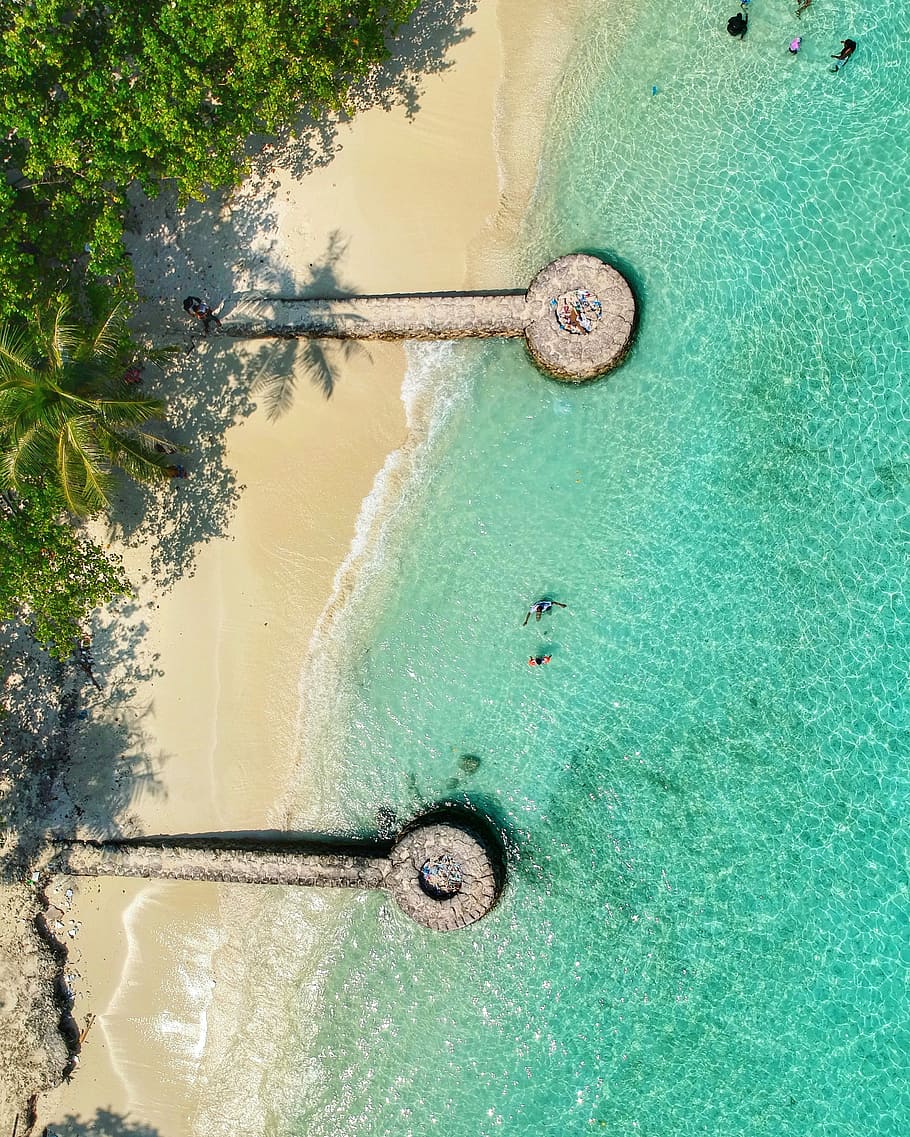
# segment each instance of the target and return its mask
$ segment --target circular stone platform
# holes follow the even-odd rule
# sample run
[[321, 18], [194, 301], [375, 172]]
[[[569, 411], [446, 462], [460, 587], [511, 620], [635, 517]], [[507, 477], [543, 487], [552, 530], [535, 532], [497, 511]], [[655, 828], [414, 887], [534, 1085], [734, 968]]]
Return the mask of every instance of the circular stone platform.
[[484, 833], [481, 824], [438, 815], [419, 821], [399, 838], [389, 857], [390, 867], [385, 880], [385, 886], [405, 913], [421, 925], [436, 931], [452, 931], [477, 921], [493, 908], [499, 897], [504, 877], [501, 851], [492, 835]]
[[596, 257], [584, 254], [574, 254], [559, 258], [538, 273], [527, 291], [525, 336], [530, 354], [540, 368], [559, 379], [580, 382], [596, 378], [619, 364], [630, 348], [635, 316], [635, 302], [627, 281], [617, 270]]

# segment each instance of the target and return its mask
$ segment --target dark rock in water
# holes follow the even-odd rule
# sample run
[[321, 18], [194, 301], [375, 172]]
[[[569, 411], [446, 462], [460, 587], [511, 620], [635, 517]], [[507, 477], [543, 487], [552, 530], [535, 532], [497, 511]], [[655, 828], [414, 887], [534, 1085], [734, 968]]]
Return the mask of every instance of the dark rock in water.
[[459, 758], [458, 765], [463, 772], [469, 775], [476, 773], [481, 765], [481, 759], [475, 755], [465, 754]]

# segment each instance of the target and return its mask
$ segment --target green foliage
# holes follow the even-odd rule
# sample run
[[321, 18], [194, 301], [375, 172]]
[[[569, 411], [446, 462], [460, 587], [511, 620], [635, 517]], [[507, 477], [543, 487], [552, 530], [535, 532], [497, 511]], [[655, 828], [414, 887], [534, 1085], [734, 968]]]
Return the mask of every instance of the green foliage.
[[36, 640], [58, 659], [67, 660], [78, 647], [90, 616], [97, 607], [131, 591], [120, 561], [105, 554], [101, 548], [67, 520], [61, 501], [52, 490], [35, 486], [24, 499], [8, 493], [0, 494], [0, 622], [23, 620]]
[[75, 275], [102, 276], [126, 272], [121, 230], [127, 187], [136, 180], [151, 194], [162, 177], [174, 179], [183, 196], [201, 196], [206, 188], [231, 184], [239, 177], [241, 146], [252, 132], [274, 132], [291, 124], [303, 108], [315, 111], [342, 107], [349, 87], [385, 55], [385, 35], [411, 15], [419, 0], [235, 0], [230, 5], [201, 4], [196, 0], [22, 0], [0, 6], [0, 120], [4, 125], [0, 151], [7, 183], [0, 188], [0, 318], [27, 313], [34, 301], [64, 289]]
[[89, 326], [69, 322], [67, 301], [61, 301], [23, 326], [0, 326], [0, 486], [26, 498], [33, 487], [49, 480], [70, 513], [85, 516], [107, 507], [116, 466], [140, 482], [165, 478], [169, 461], [165, 439], [146, 428], [148, 423], [163, 414], [162, 402], [139, 395], [135, 387], [124, 384], [124, 374], [134, 355], [118, 306]]

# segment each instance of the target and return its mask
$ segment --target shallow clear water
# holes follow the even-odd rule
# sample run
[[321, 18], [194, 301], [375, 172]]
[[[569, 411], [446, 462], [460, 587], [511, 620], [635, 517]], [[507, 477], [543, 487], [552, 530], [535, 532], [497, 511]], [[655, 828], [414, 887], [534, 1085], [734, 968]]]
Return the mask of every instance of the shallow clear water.
[[[903, 59], [907, 16], [861, 3], [826, 11], [818, 0], [798, 26], [790, 6], [755, 0], [744, 44], [724, 34], [725, 12], [700, 4], [668, 14], [648, 0], [637, 13], [595, 14], [574, 75], [562, 88], [523, 255], [529, 270], [570, 249], [608, 254], [633, 280], [643, 313], [634, 354], [610, 380], [576, 390], [542, 380], [514, 343], [415, 350], [415, 371], [441, 369], [459, 389], [423, 474], [384, 545], [382, 568], [348, 612], [346, 661], [326, 685], [321, 746], [337, 777], [312, 822], [329, 819], [367, 830], [381, 805], [408, 817], [435, 800], [460, 796], [491, 814], [512, 842], [511, 878], [499, 908], [469, 931], [445, 937], [421, 931], [377, 895], [351, 906], [290, 1127], [301, 1135], [554, 1133], [814, 1135], [903, 1134], [910, 1114], [907, 831], [910, 641], [910, 379], [906, 319], [910, 264], [905, 228], [910, 80]], [[545, 594], [569, 606], [522, 629], [527, 604]], [[827, 57], [851, 33], [861, 46], [841, 75], [829, 73]], [[526, 658], [545, 647], [553, 664], [532, 670]], [[798, 60], [785, 52], [797, 30], [805, 37]], [[481, 760], [472, 774], [458, 763], [466, 753]]]

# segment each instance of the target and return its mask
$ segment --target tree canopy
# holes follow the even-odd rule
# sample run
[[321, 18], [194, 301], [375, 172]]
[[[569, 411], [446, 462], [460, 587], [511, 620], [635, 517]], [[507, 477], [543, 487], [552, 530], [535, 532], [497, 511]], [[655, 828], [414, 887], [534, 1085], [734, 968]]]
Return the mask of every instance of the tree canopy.
[[38, 640], [62, 660], [70, 655], [92, 610], [128, 588], [121, 569], [71, 519], [105, 508], [115, 465], [141, 479], [164, 476], [169, 448], [146, 425], [162, 408], [122, 382], [131, 349], [109, 307], [100, 323], [71, 321], [59, 297], [66, 292], [90, 300], [96, 282], [109, 291], [132, 281], [122, 239], [128, 187], [137, 182], [152, 196], [163, 178], [172, 180], [184, 200], [239, 181], [244, 145], [253, 133], [278, 133], [292, 126], [304, 109], [316, 115], [343, 108], [351, 87], [386, 56], [386, 38], [417, 9], [419, 0], [236, 0], [223, 6], [190, 0], [8, 0], [0, 6], [0, 323], [0, 563], [0, 622], [22, 617]]
[[126, 385], [126, 369], [133, 352], [117, 305], [92, 326], [68, 322], [68, 303], [64, 301], [19, 329], [9, 325], [0, 327], [0, 486], [25, 497], [33, 485], [51, 482], [69, 512], [83, 517], [107, 507], [116, 466], [141, 482], [167, 477], [169, 446], [163, 437], [148, 429], [148, 423], [163, 414], [163, 403], [138, 394], [134, 385]]
[[21, 619], [35, 637], [56, 659], [67, 660], [78, 646], [93, 610], [130, 591], [120, 560], [107, 555], [87, 534], [70, 524], [58, 495], [48, 487], [32, 486], [27, 497], [20, 498], [8, 493], [0, 493], [0, 623]]
[[123, 268], [122, 224], [127, 186], [137, 180], [151, 194], [160, 178], [172, 178], [185, 196], [236, 181], [243, 142], [254, 132], [275, 132], [291, 124], [303, 108], [319, 111], [342, 108], [349, 87], [385, 56], [386, 34], [410, 16], [420, 0], [238, 0], [222, 5], [185, 0], [17, 0], [0, 8], [0, 157], [6, 177], [0, 180], [0, 316], [24, 312], [53, 285], [61, 288], [75, 266], [101, 276]]

